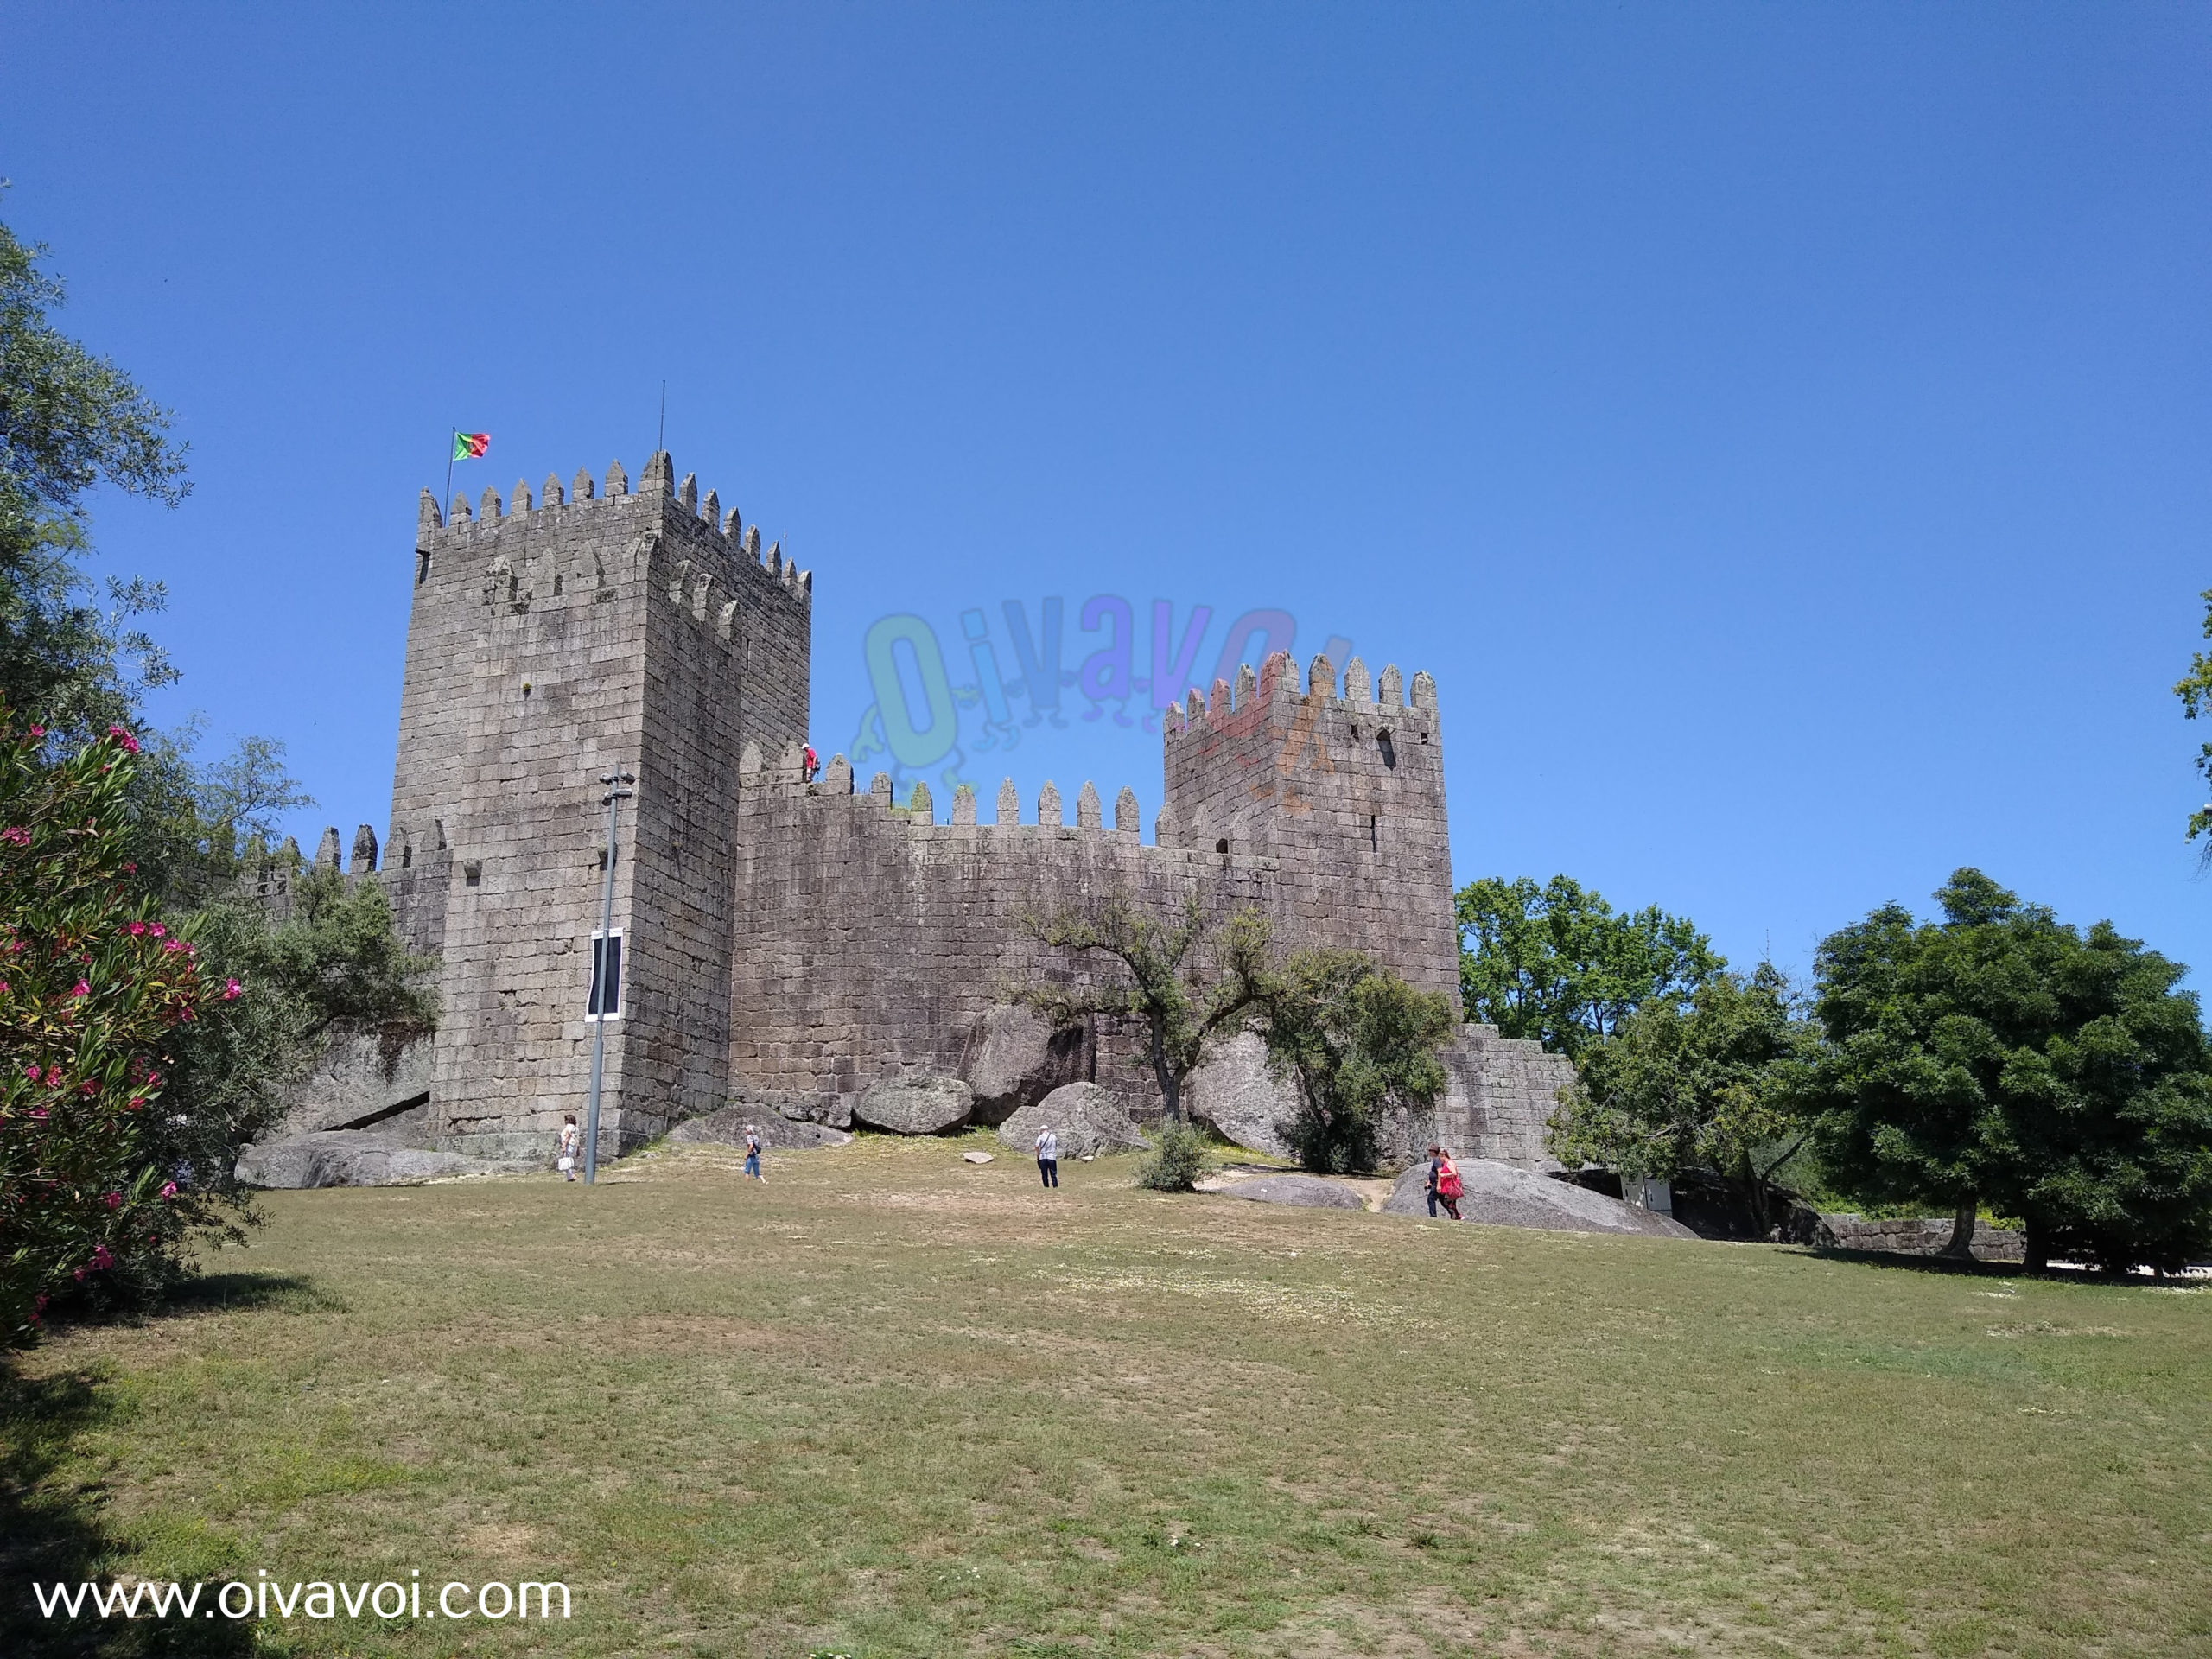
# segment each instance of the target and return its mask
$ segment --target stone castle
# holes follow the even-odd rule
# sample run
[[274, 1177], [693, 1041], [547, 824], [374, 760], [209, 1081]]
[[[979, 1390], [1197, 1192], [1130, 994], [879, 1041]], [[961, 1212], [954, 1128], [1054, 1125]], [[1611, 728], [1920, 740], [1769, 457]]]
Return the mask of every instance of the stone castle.
[[[620, 1016], [607, 1021], [601, 1155], [628, 1149], [735, 1099], [838, 1124], [868, 1086], [888, 1079], [965, 1078], [988, 1122], [1059, 1082], [1090, 1077], [1142, 1117], [1160, 1109], [1141, 1043], [1111, 1020], [1053, 1034], [1006, 1001], [1009, 983], [1082, 969], [1021, 931], [1022, 917], [1118, 893], [1166, 918], [1193, 899], [1216, 919], [1249, 905], [1271, 918], [1278, 941], [1362, 948], [1419, 987], [1459, 995], [1438, 693], [1430, 677], [1314, 660], [1304, 681], [1283, 654], [1166, 710], [1163, 798], [1147, 844], [1128, 788], [1107, 808], [1086, 782], [1073, 817], [1050, 783], [1030, 813], [1007, 784], [988, 823], [963, 785], [942, 823], [925, 784], [900, 805], [884, 774], [860, 791], [842, 755], [806, 780], [812, 577], [657, 453], [632, 488], [622, 467], [479, 500], [420, 499], [392, 806], [378, 874], [410, 946], [439, 958], [442, 1020], [415, 1074], [427, 1085], [429, 1138], [449, 1151], [496, 1158], [542, 1154], [564, 1112], [584, 1116], [594, 1027], [586, 1009], [605, 867], [601, 774], [634, 772], [614, 850], [613, 928], [624, 939]], [[1428, 1110], [1396, 1125], [1402, 1146], [1436, 1136], [1465, 1153], [1535, 1166], [1565, 1062], [1470, 1025], [1446, 1055], [1449, 1089]], [[1244, 1038], [1194, 1078], [1192, 1109], [1249, 1144], [1267, 1144], [1268, 1125], [1251, 1122], [1257, 1039]], [[379, 847], [365, 826], [355, 841], [355, 870], [377, 870]]]

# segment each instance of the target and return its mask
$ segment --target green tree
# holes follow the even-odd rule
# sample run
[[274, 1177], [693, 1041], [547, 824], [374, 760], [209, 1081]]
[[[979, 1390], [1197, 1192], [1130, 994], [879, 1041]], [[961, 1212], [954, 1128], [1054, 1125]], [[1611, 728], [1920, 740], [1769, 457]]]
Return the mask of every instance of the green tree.
[[1686, 1007], [1670, 999], [1650, 1000], [1626, 1017], [1611, 1033], [1586, 1046], [1577, 1061], [1577, 1081], [1564, 1091], [1546, 1133], [1551, 1155], [1570, 1166], [1595, 1162], [1633, 1178], [1674, 1179], [1688, 1170], [1709, 1170], [1731, 1180], [1743, 1193], [1763, 1231], [1769, 1224], [1768, 1190], [1776, 1173], [1802, 1147], [1808, 1131], [1794, 1109], [1795, 1087], [1818, 1046], [1818, 1033], [1793, 1014], [1787, 982], [1771, 964], [1762, 963], [1749, 976], [1719, 973], [1695, 988]]
[[[137, 615], [161, 608], [165, 597], [158, 584], [111, 582], [100, 605], [80, 563], [88, 549], [86, 499], [99, 483], [175, 506], [187, 493], [183, 449], [168, 438], [170, 416], [119, 369], [54, 328], [47, 314], [63, 303], [62, 284], [40, 266], [45, 249], [24, 244], [0, 225], [0, 700], [34, 717], [60, 742], [87, 741], [135, 715], [140, 688], [175, 677], [155, 643], [133, 625]], [[136, 677], [122, 673], [118, 655], [137, 658]]]
[[1301, 1166], [1321, 1173], [1361, 1173], [1376, 1167], [1383, 1108], [1393, 1096], [1407, 1102], [1432, 1100], [1446, 1082], [1438, 1052], [1451, 1039], [1459, 1022], [1448, 996], [1419, 991], [1358, 950], [1313, 949], [1295, 952], [1281, 969], [1255, 974], [1256, 1027], [1266, 1041], [1272, 1063], [1295, 1079], [1300, 1100], [1289, 1136]]
[[194, 947], [161, 923], [130, 872], [127, 795], [137, 742], [123, 728], [49, 765], [44, 730], [9, 726], [0, 732], [0, 1336], [18, 1342], [35, 1326], [48, 1300], [62, 1294], [99, 1297], [116, 1287], [143, 1287], [175, 1272], [188, 1234], [226, 1221], [223, 1200], [174, 1168], [163, 1154], [166, 1120], [173, 1114], [173, 1052], [180, 1033], [196, 1023], [222, 1024], [240, 990], [227, 982], [207, 995]]
[[1960, 868], [1936, 894], [1944, 919], [1924, 925], [1893, 904], [1826, 939], [1817, 954], [1815, 1011], [1829, 1039], [1799, 1093], [1828, 1180], [1863, 1202], [1937, 1204], [1954, 1209], [1965, 1235], [1979, 1204], [2024, 1219], [2031, 1267], [2068, 1252], [2111, 1268], [2177, 1268], [2212, 1249], [2212, 1063], [2194, 995], [2173, 988], [2186, 970], [2101, 921], [2084, 934], [1971, 868]]
[[1217, 931], [1210, 929], [1195, 897], [1172, 926], [1143, 914], [1120, 894], [1095, 904], [1022, 918], [1023, 931], [1043, 944], [1065, 950], [1103, 976], [1077, 983], [1050, 980], [1014, 987], [1012, 995], [1064, 1029], [1100, 1014], [1129, 1019], [1146, 1030], [1149, 1057], [1172, 1125], [1183, 1122], [1182, 1096], [1207, 1038], [1238, 1020], [1253, 1005], [1264, 976], [1269, 935], [1265, 920], [1249, 909], [1236, 912]]
[[1541, 887], [1531, 878], [1478, 880], [1454, 895], [1460, 938], [1462, 998], [1468, 1020], [1493, 1025], [1505, 1036], [1539, 1040], [1550, 1051], [1574, 1058], [1590, 1041], [1608, 1035], [1637, 1008], [1656, 999], [1682, 1006], [1697, 988], [1725, 968], [1726, 962], [1689, 921], [1652, 906], [1629, 915], [1617, 914], [1602, 897], [1561, 874]]

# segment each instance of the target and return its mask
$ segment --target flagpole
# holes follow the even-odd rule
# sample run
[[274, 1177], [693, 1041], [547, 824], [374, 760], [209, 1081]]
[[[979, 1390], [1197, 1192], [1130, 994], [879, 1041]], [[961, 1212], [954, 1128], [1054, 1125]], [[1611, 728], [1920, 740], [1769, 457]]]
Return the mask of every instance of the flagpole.
[[441, 514], [448, 510], [451, 495], [451, 480], [454, 450], [458, 435], [458, 428], [449, 429], [449, 438], [448, 448], [448, 469], [446, 486], [446, 499], [439, 504]]

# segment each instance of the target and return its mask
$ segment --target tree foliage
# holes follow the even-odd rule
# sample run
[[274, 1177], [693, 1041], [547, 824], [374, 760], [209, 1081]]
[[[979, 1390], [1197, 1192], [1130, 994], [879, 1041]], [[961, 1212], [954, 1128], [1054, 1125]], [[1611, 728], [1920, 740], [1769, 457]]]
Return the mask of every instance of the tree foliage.
[[1686, 1007], [1666, 998], [1648, 1001], [1624, 1019], [1611, 1033], [1586, 1046], [1577, 1061], [1577, 1081], [1566, 1090], [1546, 1133], [1551, 1155], [1570, 1166], [1594, 1162], [1632, 1178], [1674, 1179], [1690, 1170], [1707, 1170], [1732, 1179], [1764, 1228], [1769, 1181], [1802, 1145], [1808, 1132], [1794, 1109], [1794, 1090], [1818, 1046], [1818, 1033], [1794, 1014], [1786, 980], [1771, 964], [1761, 963], [1750, 976], [1719, 973], [1695, 988]]
[[136, 741], [123, 729], [49, 766], [43, 758], [46, 731], [9, 725], [0, 734], [0, 1335], [20, 1341], [53, 1296], [156, 1282], [175, 1271], [191, 1230], [226, 1223], [221, 1199], [174, 1160], [172, 1060], [180, 1030], [201, 1015], [219, 1023], [240, 988], [225, 982], [207, 994], [194, 947], [167, 929], [133, 878], [125, 808]]
[[2212, 1249], [2212, 1069], [2195, 996], [2174, 988], [2184, 969], [2101, 922], [2083, 934], [1971, 868], [1960, 868], [1936, 894], [1944, 919], [1918, 924], [1902, 906], [1886, 906], [1825, 940], [1817, 954], [1815, 1012], [1831, 1040], [1803, 1082], [1799, 1108], [1810, 1116], [1828, 1179], [1862, 1201], [1936, 1203], [1963, 1211], [1979, 1202], [2024, 1221], [2031, 1266], [2065, 1252], [2110, 1267], [2177, 1267]]
[[[60, 741], [88, 741], [136, 712], [138, 688], [175, 677], [157, 646], [133, 622], [165, 602], [159, 583], [110, 582], [102, 607], [80, 565], [87, 548], [87, 498], [99, 483], [175, 506], [187, 493], [183, 449], [168, 440], [170, 416], [119, 369], [54, 328], [48, 315], [64, 302], [61, 283], [40, 265], [44, 249], [23, 244], [0, 224], [0, 701], [33, 715]], [[138, 658], [136, 678], [120, 673], [118, 653]]]
[[1267, 924], [1255, 911], [1239, 911], [1217, 931], [1211, 930], [1195, 897], [1172, 926], [1146, 915], [1119, 894], [1091, 905], [1022, 919], [1023, 931], [1039, 942], [1066, 951], [1100, 976], [1079, 982], [1046, 981], [1014, 987], [1013, 995], [1063, 1028], [1102, 1014], [1130, 1019], [1146, 1029], [1149, 1058], [1172, 1124], [1183, 1121], [1182, 1095], [1208, 1037], [1230, 1026], [1251, 1007], [1264, 975], [1269, 934]]
[[1420, 991], [1358, 950], [1310, 948], [1293, 954], [1283, 968], [1255, 976], [1256, 1024], [1275, 1066], [1295, 1079], [1300, 1105], [1289, 1128], [1293, 1149], [1303, 1167], [1325, 1173], [1372, 1171], [1377, 1161], [1384, 1107], [1393, 1097], [1410, 1103], [1432, 1101], [1446, 1082], [1437, 1051], [1449, 1042], [1459, 1023], [1448, 996]]
[[1684, 1006], [1693, 993], [1726, 965], [1688, 918], [1668, 914], [1655, 905], [1631, 914], [1617, 914], [1601, 896], [1562, 874], [1540, 887], [1532, 878], [1478, 880], [1454, 895], [1460, 938], [1462, 997], [1468, 1020], [1495, 1025], [1504, 1036], [1540, 1040], [1548, 1051], [1575, 1058], [1590, 1041], [1611, 1033], [1636, 1009], [1656, 999]]

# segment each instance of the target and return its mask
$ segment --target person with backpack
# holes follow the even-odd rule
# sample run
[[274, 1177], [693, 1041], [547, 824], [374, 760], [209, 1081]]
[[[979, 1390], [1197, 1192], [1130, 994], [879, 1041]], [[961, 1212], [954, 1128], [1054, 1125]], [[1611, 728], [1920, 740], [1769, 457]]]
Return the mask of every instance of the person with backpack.
[[1058, 1141], [1055, 1130], [1047, 1124], [1041, 1128], [1035, 1143], [1036, 1154], [1042, 1185], [1047, 1189], [1058, 1187]]
[[755, 1126], [747, 1125], [746, 1130], [746, 1154], [744, 1171], [747, 1177], [765, 1182], [765, 1177], [761, 1172], [761, 1144]]
[[1447, 1149], [1439, 1147], [1433, 1166], [1433, 1214], [1434, 1204], [1441, 1204], [1453, 1221], [1463, 1221], [1459, 1206], [1459, 1200], [1463, 1192], [1462, 1179]]

